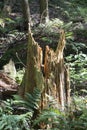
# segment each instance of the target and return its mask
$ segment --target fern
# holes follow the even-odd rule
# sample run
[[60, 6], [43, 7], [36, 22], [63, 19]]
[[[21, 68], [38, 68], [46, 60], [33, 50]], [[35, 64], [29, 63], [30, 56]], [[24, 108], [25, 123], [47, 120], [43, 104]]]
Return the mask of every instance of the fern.
[[15, 115], [13, 114], [14, 110], [15, 109], [11, 106], [13, 103], [13, 101], [9, 100], [5, 101], [3, 101], [1, 102], [0, 111], [0, 130], [17, 130], [15, 129], [20, 130], [20, 129], [22, 130], [26, 129], [24, 130], [29, 130], [30, 121], [32, 116], [32, 113], [31, 112], [27, 112], [24, 114], [19, 115]]
[[44, 124], [46, 130], [48, 127], [48, 125], [50, 129], [55, 130], [78, 130], [76, 129], [81, 130], [79, 129], [84, 130], [86, 130], [87, 128], [87, 122], [86, 124], [87, 120], [87, 111], [85, 107], [84, 106], [83, 113], [78, 113], [81, 111], [76, 111], [74, 114], [73, 109], [71, 112], [69, 111], [62, 112], [57, 109], [58, 110], [51, 108], [52, 109], [42, 111], [40, 115], [38, 116], [40, 117], [37, 117], [33, 124], [34, 126], [39, 125], [40, 129], [41, 128], [41, 124]]
[[[0, 108], [0, 130], [30, 130], [31, 122], [31, 120], [36, 109], [37, 110], [39, 107], [38, 103], [40, 100], [41, 94], [39, 89], [38, 91], [37, 87], [33, 92], [32, 94], [27, 93], [25, 97], [26, 97], [26, 100], [24, 100], [20, 97], [18, 95], [14, 96], [14, 100], [12, 100], [2, 101], [0, 105], [1, 105]], [[20, 111], [22, 110], [23, 110], [21, 114]]]
[[41, 99], [41, 95], [40, 90], [36, 88], [36, 90], [35, 88], [32, 94], [27, 93], [26, 95], [26, 99], [25, 103], [26, 107], [30, 108], [32, 110], [38, 109], [39, 107], [38, 103]]
[[15, 129], [19, 130], [22, 129], [20, 130], [25, 130], [23, 129], [28, 130], [30, 129], [29, 123], [29, 119], [31, 116], [31, 114], [29, 113], [25, 113], [27, 114], [17, 115], [9, 115], [3, 114], [2, 118], [1, 116], [0, 119], [0, 130], [17, 130]]
[[0, 106], [0, 115], [7, 113], [8, 114], [12, 114], [13, 110], [13, 108], [11, 106], [11, 100], [7, 99], [9, 100], [3, 101], [1, 101]]
[[61, 114], [59, 110], [57, 109], [58, 110], [54, 109], [56, 110], [50, 109], [48, 110], [43, 110], [41, 114], [40, 113], [39, 117], [37, 117], [34, 121], [33, 126], [40, 125], [42, 123], [44, 123], [47, 127], [49, 125], [51, 129], [52, 127], [52, 125], [55, 124], [55, 128], [57, 128], [57, 126], [59, 123], [58, 118], [61, 118]]
[[27, 110], [34, 111], [34, 110], [39, 108], [39, 105], [38, 104], [41, 99], [41, 93], [39, 89], [37, 88], [35, 88], [32, 94], [28, 93], [25, 95], [25, 99], [27, 100], [24, 100], [20, 97], [18, 95], [14, 96], [15, 102], [14, 100], [14, 104], [16, 104], [16, 105], [25, 107]]

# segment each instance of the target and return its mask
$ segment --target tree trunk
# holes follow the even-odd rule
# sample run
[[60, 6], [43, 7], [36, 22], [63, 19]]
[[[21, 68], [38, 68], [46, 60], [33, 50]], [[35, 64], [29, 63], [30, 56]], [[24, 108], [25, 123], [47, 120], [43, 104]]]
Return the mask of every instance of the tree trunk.
[[68, 71], [69, 71], [65, 65], [64, 66], [63, 52], [65, 45], [65, 35], [63, 31], [62, 31], [60, 35], [60, 37], [59, 41], [58, 46], [55, 52], [47, 46], [46, 47], [45, 59], [44, 68], [45, 78], [44, 76], [45, 84], [45, 89], [43, 93], [42, 94], [43, 101], [42, 105], [43, 104], [42, 108], [46, 107], [47, 103], [48, 105], [50, 101], [50, 99], [43, 95], [48, 95], [49, 98], [49, 95], [53, 97], [55, 101], [56, 100], [58, 104], [58, 106], [56, 103], [56, 107], [60, 108], [59, 107], [63, 110], [64, 110], [66, 102], [68, 105], [70, 101], [70, 90], [69, 75]]
[[42, 90], [43, 86], [43, 75], [41, 71], [42, 59], [43, 54], [42, 56], [42, 49], [39, 47], [38, 42], [37, 44], [32, 36], [31, 32], [29, 32], [29, 39], [28, 44], [27, 59], [27, 64], [26, 73], [25, 88], [25, 93], [27, 92], [31, 92], [29, 93], [33, 92], [34, 88], [37, 87]]
[[26, 27], [27, 30], [28, 28], [28, 23], [32, 24], [31, 23], [31, 19], [30, 12], [29, 4], [28, 0], [22, 0], [21, 2], [22, 6], [23, 14], [24, 23]]
[[49, 21], [49, 17], [48, 4], [48, 0], [39, 0], [40, 8], [40, 15], [41, 19], [40, 22], [43, 23], [44, 21], [44, 23]]
[[[26, 85], [22, 88], [24, 88], [22, 92], [24, 92], [22, 96], [24, 96], [26, 92], [27, 93], [32, 93], [35, 87], [38, 87], [41, 91], [41, 106], [40, 104], [41, 109], [43, 109], [47, 107], [49, 103], [50, 106], [50, 97], [51, 95], [56, 102], [56, 103], [54, 106], [63, 110], [64, 110], [66, 104], [68, 105], [70, 102], [70, 90], [69, 69], [64, 65], [63, 52], [65, 45], [65, 35], [63, 31], [62, 31], [60, 35], [60, 39], [58, 45], [58, 46], [55, 52], [47, 46], [46, 45], [45, 56], [43, 60], [43, 54], [42, 50], [38, 44], [39, 43], [36, 43], [30, 31], [29, 30], [28, 52], [27, 50], [27, 64], [25, 78], [24, 85]], [[42, 71], [41, 67], [44, 66], [44, 70]], [[42, 65], [42, 61], [44, 61], [44, 64]]]
[[[49, 97], [53, 97], [53, 98], [56, 102], [55, 106], [53, 103], [53, 107], [56, 107], [61, 109], [64, 110], [65, 106], [65, 104], [69, 104], [70, 102], [70, 90], [69, 69], [64, 65], [63, 52], [65, 45], [65, 34], [63, 30], [62, 30], [60, 34], [60, 38], [58, 44], [58, 46], [55, 52], [47, 46], [46, 47], [45, 53], [45, 57], [43, 57], [43, 52], [41, 47], [35, 41], [32, 35], [31, 30], [29, 25], [28, 33], [28, 42], [27, 59], [27, 65], [25, 75], [23, 81], [22, 87], [20, 87], [20, 94], [23, 98], [24, 97], [26, 93], [32, 93], [35, 87], [38, 87], [41, 91], [41, 101], [40, 108], [43, 109], [49, 106], [50, 106], [50, 102], [52, 102], [51, 98]], [[26, 11], [28, 22], [30, 26], [30, 17], [29, 19], [30, 14], [28, 14], [29, 9], [30, 8], [26, 5]], [[29, 1], [25, 0], [26, 4], [27, 3]], [[45, 62], [42, 64], [43, 60]], [[52, 103], [51, 104], [52, 106]]]

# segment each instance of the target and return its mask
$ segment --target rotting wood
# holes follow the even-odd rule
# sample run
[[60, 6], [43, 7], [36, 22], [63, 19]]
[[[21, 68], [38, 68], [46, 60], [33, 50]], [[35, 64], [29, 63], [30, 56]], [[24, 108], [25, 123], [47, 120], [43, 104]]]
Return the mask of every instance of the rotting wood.
[[18, 87], [19, 87], [17, 83], [6, 74], [2, 72], [0, 72], [0, 95], [2, 95], [2, 97], [0, 97], [0, 98], [4, 98], [3, 97], [4, 94], [6, 99], [7, 94], [10, 98], [11, 95], [17, 93], [18, 89]]
[[36, 43], [32, 35], [31, 31], [29, 31], [29, 39], [28, 44], [27, 59], [27, 64], [26, 71], [25, 86], [25, 93], [28, 92], [32, 92], [36, 86], [37, 87], [40, 89], [44, 88], [43, 87], [43, 83], [44, 85], [43, 80], [43, 75], [41, 69], [42, 62], [43, 56], [41, 47], [39, 46], [37, 42]]
[[70, 96], [70, 81], [69, 70], [69, 66], [67, 66], [69, 65], [65, 66], [65, 81], [66, 93], [66, 99], [67, 105], [69, 108], [71, 99]]
[[[56, 104], [52, 107], [56, 107], [62, 109], [60, 110], [64, 110], [66, 104], [69, 104], [70, 100], [70, 95], [69, 72], [68, 74], [69, 68], [67, 71], [67, 67], [64, 65], [63, 52], [65, 45], [65, 35], [64, 31], [61, 31], [60, 37], [56, 51], [54, 51], [47, 46], [46, 47], [45, 53], [45, 57], [43, 57], [43, 52], [41, 48], [38, 44], [34, 39], [32, 35], [31, 30], [29, 30], [29, 39], [28, 43], [27, 60], [27, 64], [25, 76], [24, 83], [24, 87], [21, 89], [23, 89], [22, 98], [25, 94], [26, 93], [32, 93], [35, 87], [38, 87], [41, 91], [42, 92], [41, 97], [41, 101], [40, 108], [43, 109], [49, 106], [51, 101], [50, 98], [51, 96], [56, 102]], [[43, 66], [43, 72], [41, 68], [42, 68]], [[43, 65], [42, 62], [42, 61], [44, 61]]]
[[[64, 65], [63, 52], [65, 45], [65, 35], [64, 31], [61, 31], [60, 40], [59, 38], [58, 46], [55, 52], [47, 46], [46, 45], [45, 58], [44, 68], [45, 78], [44, 76], [45, 82], [45, 90], [42, 95], [44, 95], [43, 98], [43, 108], [46, 107], [47, 104], [49, 104], [49, 98], [48, 98], [45, 96], [46, 94], [52, 96], [53, 96], [54, 100], [58, 103], [58, 108], [61, 107], [63, 111], [65, 107], [66, 102], [67, 103], [70, 104], [70, 91], [69, 76], [69, 72], [68, 74], [69, 68], [67, 71], [67, 69]], [[65, 74], [66, 71], [66, 76]]]

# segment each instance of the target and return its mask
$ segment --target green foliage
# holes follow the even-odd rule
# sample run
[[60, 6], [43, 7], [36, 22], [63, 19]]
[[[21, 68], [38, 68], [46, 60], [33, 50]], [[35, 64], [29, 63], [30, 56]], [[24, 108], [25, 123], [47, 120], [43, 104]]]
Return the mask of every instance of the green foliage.
[[51, 109], [43, 110], [42, 112], [37, 118], [34, 122], [33, 125], [37, 125], [35, 124], [41, 125], [43, 123], [45, 126], [45, 130], [48, 126], [50, 128], [48, 129], [61, 130], [86, 130], [87, 128], [87, 116], [86, 105], [85, 101], [87, 98], [87, 97], [85, 98], [74, 96], [74, 98], [70, 107], [71, 108], [67, 108], [69, 109], [64, 111], [64, 112], [57, 109], [49, 108]]
[[85, 0], [79, 1], [81, 0], [70, 0], [71, 2], [77, 5], [84, 6], [86, 6], [87, 5], [87, 1]]
[[28, 111], [32, 111], [33, 112], [38, 109], [39, 109], [39, 105], [38, 104], [41, 98], [41, 93], [39, 89], [37, 88], [35, 88], [32, 94], [27, 93], [25, 96], [26, 101], [25, 99], [24, 101], [21, 97], [20, 99], [20, 96], [16, 95], [16, 97], [14, 94], [14, 100], [15, 98], [14, 104], [16, 105], [25, 107]]
[[35, 89], [34, 90], [32, 94], [27, 93], [25, 97], [26, 99], [26, 101], [24, 101], [26, 107], [34, 111], [36, 108], [36, 110], [40, 108], [39, 107], [38, 103], [40, 102], [41, 98], [41, 93], [39, 89], [37, 88]]
[[46, 43], [47, 41], [48, 44], [52, 44], [52, 39], [46, 37], [42, 37], [42, 39], [40, 39]]
[[27, 93], [25, 96], [26, 101], [25, 99], [24, 101], [21, 97], [20, 99], [20, 96], [16, 95], [14, 95], [14, 99], [15, 99], [14, 103], [18, 103], [15, 105], [21, 105], [28, 109], [28, 110], [33, 111], [34, 111], [34, 110], [39, 108], [38, 103], [40, 101], [41, 97], [41, 93], [39, 89], [37, 88], [35, 88], [32, 94]]
[[75, 55], [71, 54], [71, 55], [66, 57], [67, 63], [70, 67], [70, 78], [72, 89], [73, 90], [74, 89], [80, 91], [78, 93], [82, 93], [80, 92], [81, 89], [85, 89], [86, 85], [85, 83], [87, 79], [87, 68], [86, 70], [87, 64], [87, 55], [80, 52], [79, 54]]
[[1, 16], [4, 18], [0, 18], [0, 31], [2, 34], [9, 33], [11, 32], [9, 31], [17, 30], [17, 28], [21, 29], [22, 31], [23, 27], [22, 29], [23, 23], [24, 22], [22, 17], [17, 17], [14, 19], [15, 18], [5, 17]]
[[[26, 100], [24, 100], [20, 97], [16, 95], [15, 97], [14, 95], [14, 100], [10, 100], [4, 101], [1, 102], [0, 111], [0, 130], [4, 129], [5, 130], [17, 130], [15, 129], [20, 130], [20, 129], [23, 130], [30, 130], [31, 123], [31, 119], [34, 113], [34, 111], [38, 109], [39, 108], [38, 103], [40, 100], [40, 91], [37, 89], [36, 88], [32, 94], [26, 94]], [[21, 109], [25, 110], [24, 111], [24, 113], [22, 110], [22, 113], [20, 113]]]
[[11, 100], [7, 99], [9, 100], [3, 101], [1, 101], [0, 106], [0, 115], [5, 114], [12, 114], [13, 110], [13, 108], [11, 106]]
[[[86, 44], [84, 44], [80, 42], [78, 43], [73, 41], [73, 37], [71, 32], [70, 34], [69, 31], [66, 35], [67, 43], [66, 44], [65, 51], [65, 55], [68, 62], [68, 56], [69, 57], [70, 55], [71, 57], [72, 55], [71, 60], [69, 59], [71, 61], [75, 58], [72, 59], [73, 56], [76, 55], [77, 55], [82, 52], [82, 53], [86, 54], [87, 50]], [[68, 33], [68, 37], [67, 35]]]
[[21, 130], [19, 129], [23, 130], [26, 129], [24, 130], [29, 130], [29, 123], [31, 122], [29, 122], [31, 118], [31, 113], [30, 112], [26, 112], [25, 114], [18, 115], [14, 114], [16, 115], [13, 114], [14, 110], [13, 106], [12, 108], [13, 100], [8, 100], [6, 101], [1, 101], [0, 112], [0, 130], [9, 130], [7, 129], [12, 130], [17, 130], [15, 129]]
[[86, 17], [87, 17], [87, 8], [84, 8], [78, 7], [78, 11], [80, 12], [81, 16]]
[[44, 124], [49, 125], [55, 124], [56, 126], [58, 123], [58, 119], [57, 121], [58, 117], [60, 117], [62, 115], [60, 111], [57, 109], [50, 109], [46, 110], [43, 110], [41, 114], [40, 113], [39, 117], [36, 117], [38, 118], [34, 121], [33, 125], [39, 124], [38, 125], [41, 123], [44, 122]]
[[78, 17], [84, 17], [84, 20], [86, 18], [87, 20], [87, 12], [86, 14], [87, 10], [86, 12], [87, 8], [86, 9], [87, 5], [87, 1], [85, 0], [80, 1], [82, 0], [64, 0], [66, 1], [62, 0], [54, 0], [56, 1], [52, 0], [51, 1], [54, 6], [56, 6], [57, 10], [60, 14], [60, 15], [58, 16], [62, 18], [63, 16], [63, 20], [65, 16], [65, 21], [67, 17], [68, 20], [74, 19], [78, 19]]
[[28, 124], [30, 113], [25, 113], [27, 114], [15, 115], [9, 115], [3, 114], [0, 118], [0, 130], [21, 130], [19, 129], [23, 130], [26, 129], [24, 130], [29, 130], [30, 128], [29, 124]]
[[14, 25], [15, 21], [10, 18], [9, 19], [8, 17], [4, 19], [6, 24], [12, 24], [13, 23]]
[[58, 29], [63, 26], [63, 21], [57, 18], [53, 19], [48, 22], [44, 24], [40, 24], [39, 27], [40, 31], [41, 29], [43, 33], [47, 34], [51, 34], [58, 33]]
[[80, 28], [75, 30], [74, 33], [75, 35], [78, 39], [78, 41], [81, 36], [81, 40], [82, 38], [84, 42], [87, 41], [86, 38], [87, 40], [86, 33], [87, 35], [87, 30], [85, 25], [83, 28], [82, 26], [82, 30], [80, 26]]
[[25, 73], [25, 69], [24, 68], [22, 69], [17, 70], [17, 72], [16, 76], [17, 74], [16, 78], [16, 82], [20, 85], [23, 79], [24, 73]]

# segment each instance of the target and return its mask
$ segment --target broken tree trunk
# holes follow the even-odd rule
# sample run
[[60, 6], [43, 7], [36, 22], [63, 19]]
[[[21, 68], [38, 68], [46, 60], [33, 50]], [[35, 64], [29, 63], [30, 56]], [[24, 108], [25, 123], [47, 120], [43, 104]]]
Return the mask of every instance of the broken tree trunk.
[[38, 44], [39, 43], [36, 43], [31, 33], [31, 31], [29, 31], [29, 35], [28, 48], [27, 57], [27, 61], [26, 76], [25, 90], [25, 94], [27, 92], [31, 92], [29, 93], [33, 92], [34, 88], [37, 87], [41, 89], [42, 87], [43, 89], [43, 75], [41, 71], [42, 59], [42, 50]]
[[[45, 78], [44, 76], [45, 82], [45, 90], [43, 94], [43, 95], [48, 95], [53, 96], [54, 100], [56, 100], [58, 104], [58, 107], [62, 108], [63, 111], [66, 103], [69, 104], [70, 100], [70, 90], [69, 75], [67, 67], [65, 67], [64, 62], [63, 56], [63, 52], [65, 45], [65, 35], [63, 30], [60, 35], [60, 37], [59, 41], [58, 46], [55, 52], [47, 46], [46, 45], [45, 59], [44, 68]], [[49, 104], [49, 98], [46, 98], [46, 96], [44, 96], [43, 103], [43, 107], [47, 104]], [[45, 100], [47, 99], [47, 101]], [[47, 94], [44, 94], [45, 93]]]
[[[47, 46], [46, 47], [45, 53], [45, 57], [43, 57], [43, 53], [41, 47], [35, 41], [32, 35], [30, 29], [29, 32], [29, 39], [28, 43], [27, 60], [27, 64], [25, 76], [23, 91], [22, 96], [24, 96], [26, 92], [27, 93], [32, 93], [35, 87], [38, 87], [41, 91], [41, 106], [40, 104], [41, 110], [51, 104], [49, 103], [52, 102], [50, 97], [54, 97], [53, 98], [56, 102], [56, 107], [61, 108], [63, 111], [64, 109], [66, 104], [69, 104], [70, 100], [70, 91], [69, 74], [69, 69], [64, 65], [63, 52], [65, 45], [65, 35], [64, 31], [61, 31], [60, 37], [59, 41], [58, 46], [55, 52]], [[44, 61], [43, 65], [42, 66], [42, 61]], [[43, 71], [42, 71], [41, 67], [42, 68], [43, 66]]]

